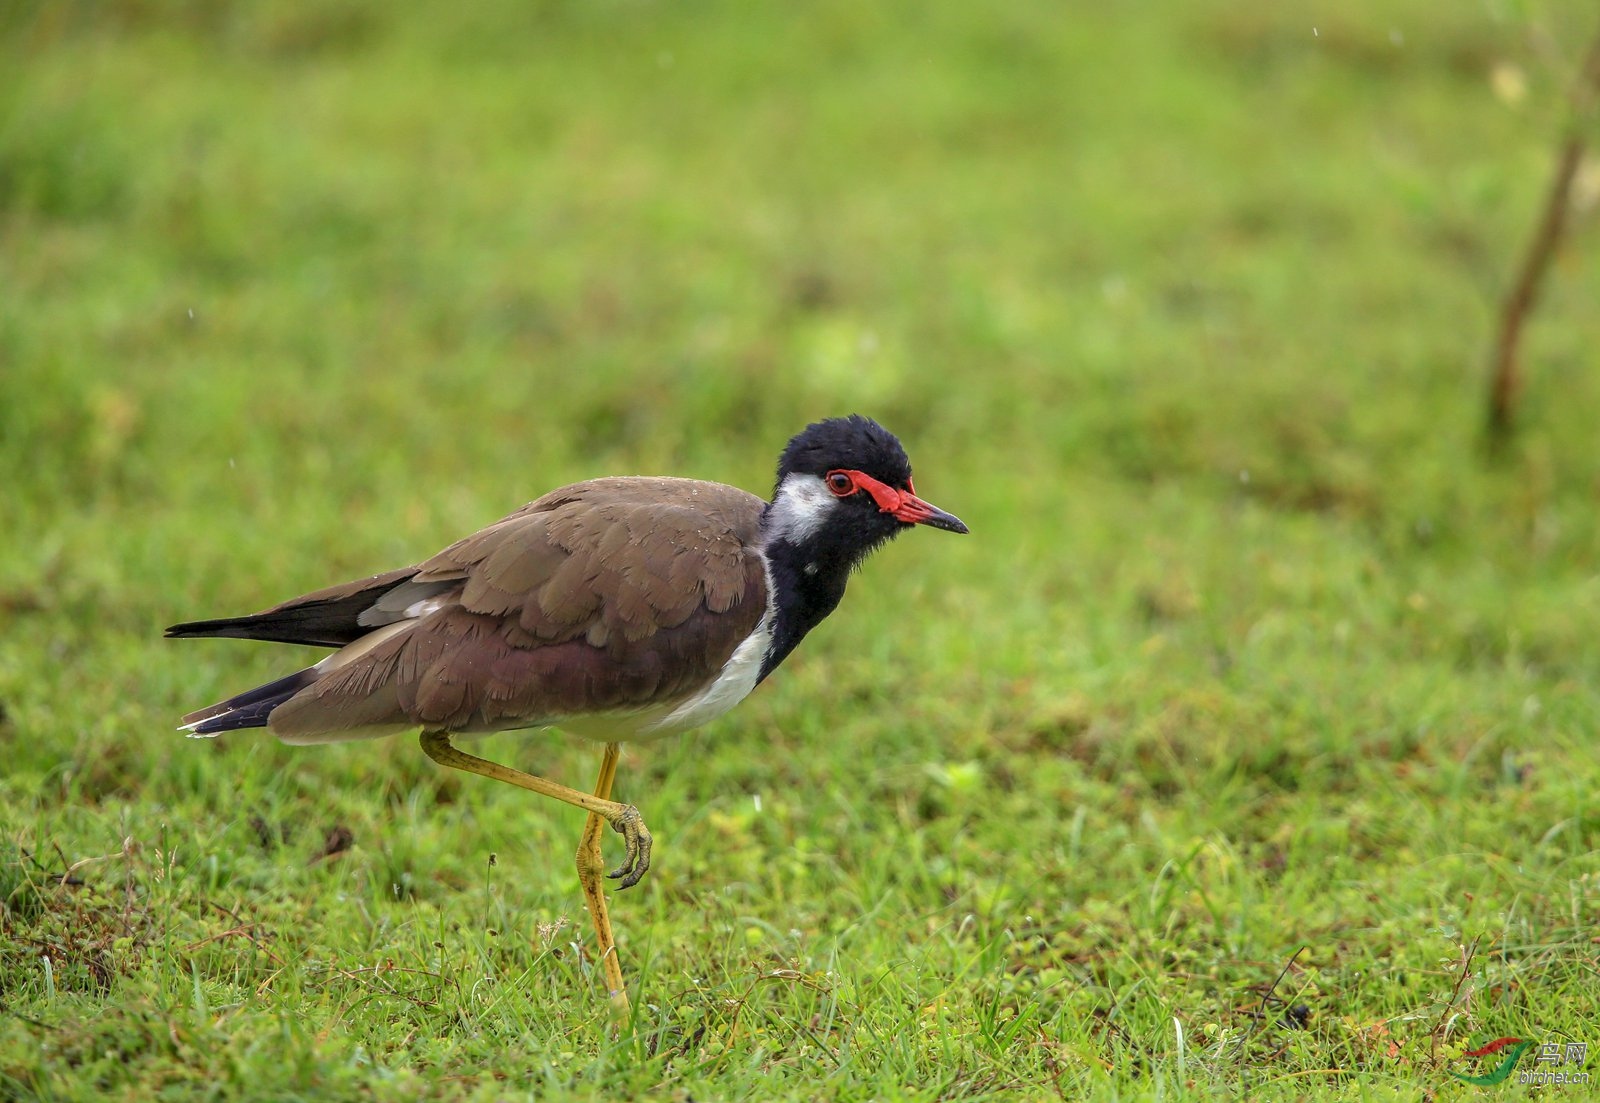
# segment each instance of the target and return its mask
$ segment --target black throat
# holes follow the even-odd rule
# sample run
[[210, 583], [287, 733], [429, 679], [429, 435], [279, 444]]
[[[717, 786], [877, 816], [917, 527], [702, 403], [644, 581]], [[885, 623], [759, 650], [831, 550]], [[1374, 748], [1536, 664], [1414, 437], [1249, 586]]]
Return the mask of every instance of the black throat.
[[894, 534], [890, 532], [870, 541], [839, 539], [840, 534], [823, 531], [798, 544], [785, 536], [774, 536], [764, 546], [775, 611], [773, 635], [758, 677], [758, 685], [792, 652], [804, 637], [836, 608], [845, 592], [849, 574], [879, 544]]

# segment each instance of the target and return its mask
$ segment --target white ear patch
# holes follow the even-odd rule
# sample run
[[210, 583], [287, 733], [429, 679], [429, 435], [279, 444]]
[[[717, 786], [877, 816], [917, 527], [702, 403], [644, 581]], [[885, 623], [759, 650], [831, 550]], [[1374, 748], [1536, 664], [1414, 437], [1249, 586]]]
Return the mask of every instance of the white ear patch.
[[774, 498], [769, 525], [772, 539], [784, 539], [791, 544], [804, 544], [822, 526], [832, 510], [838, 507], [839, 499], [828, 490], [821, 478], [813, 475], [795, 473], [785, 477]]

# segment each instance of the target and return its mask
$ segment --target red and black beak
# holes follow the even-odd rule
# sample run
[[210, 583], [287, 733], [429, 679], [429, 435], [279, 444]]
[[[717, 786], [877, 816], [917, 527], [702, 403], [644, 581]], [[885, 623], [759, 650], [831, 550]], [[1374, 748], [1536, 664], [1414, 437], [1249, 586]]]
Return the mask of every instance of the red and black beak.
[[888, 511], [898, 520], [912, 524], [919, 524], [957, 533], [965, 534], [969, 532], [968, 527], [957, 517], [921, 499], [909, 490], [900, 494], [900, 499], [897, 507]]

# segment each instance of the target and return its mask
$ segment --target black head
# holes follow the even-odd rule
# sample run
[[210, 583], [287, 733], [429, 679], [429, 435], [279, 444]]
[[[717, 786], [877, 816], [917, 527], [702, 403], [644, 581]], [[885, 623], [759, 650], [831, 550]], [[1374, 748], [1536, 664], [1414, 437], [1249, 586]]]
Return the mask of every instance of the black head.
[[780, 486], [787, 475], [799, 473], [825, 477], [828, 472], [839, 469], [852, 469], [867, 473], [887, 485], [897, 487], [909, 486], [912, 473], [910, 461], [897, 437], [874, 420], [858, 414], [832, 418], [813, 423], [791, 439], [778, 461], [777, 482]]
[[961, 533], [968, 531], [962, 521], [915, 496], [909, 458], [896, 436], [869, 417], [852, 415], [813, 423], [791, 440], [780, 457], [769, 523], [771, 534], [792, 544], [824, 544], [852, 565], [878, 545], [917, 523]]
[[762, 519], [763, 549], [774, 586], [777, 615], [772, 638], [759, 675], [762, 679], [839, 603], [851, 572], [876, 547], [917, 524], [963, 533], [969, 531], [959, 519], [918, 498], [913, 488], [911, 465], [897, 437], [868, 417], [853, 415], [813, 423], [790, 441], [779, 459], [776, 489]]

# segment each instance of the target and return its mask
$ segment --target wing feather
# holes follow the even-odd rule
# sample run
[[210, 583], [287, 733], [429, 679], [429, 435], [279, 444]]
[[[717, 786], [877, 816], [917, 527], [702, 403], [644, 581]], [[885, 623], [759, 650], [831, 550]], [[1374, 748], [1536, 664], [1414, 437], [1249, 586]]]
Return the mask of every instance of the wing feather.
[[457, 731], [483, 731], [532, 726], [595, 712], [641, 710], [687, 699], [715, 677], [741, 642], [755, 631], [767, 607], [766, 576], [757, 549], [762, 500], [734, 488], [683, 479], [600, 479], [556, 491], [446, 549], [394, 581], [405, 584], [379, 593], [371, 605], [389, 617], [416, 586], [428, 595], [420, 616], [388, 627], [392, 634], [341, 663], [342, 651], [329, 658], [329, 672], [270, 713], [270, 728], [291, 742], [332, 740], [357, 727], [421, 725]]

